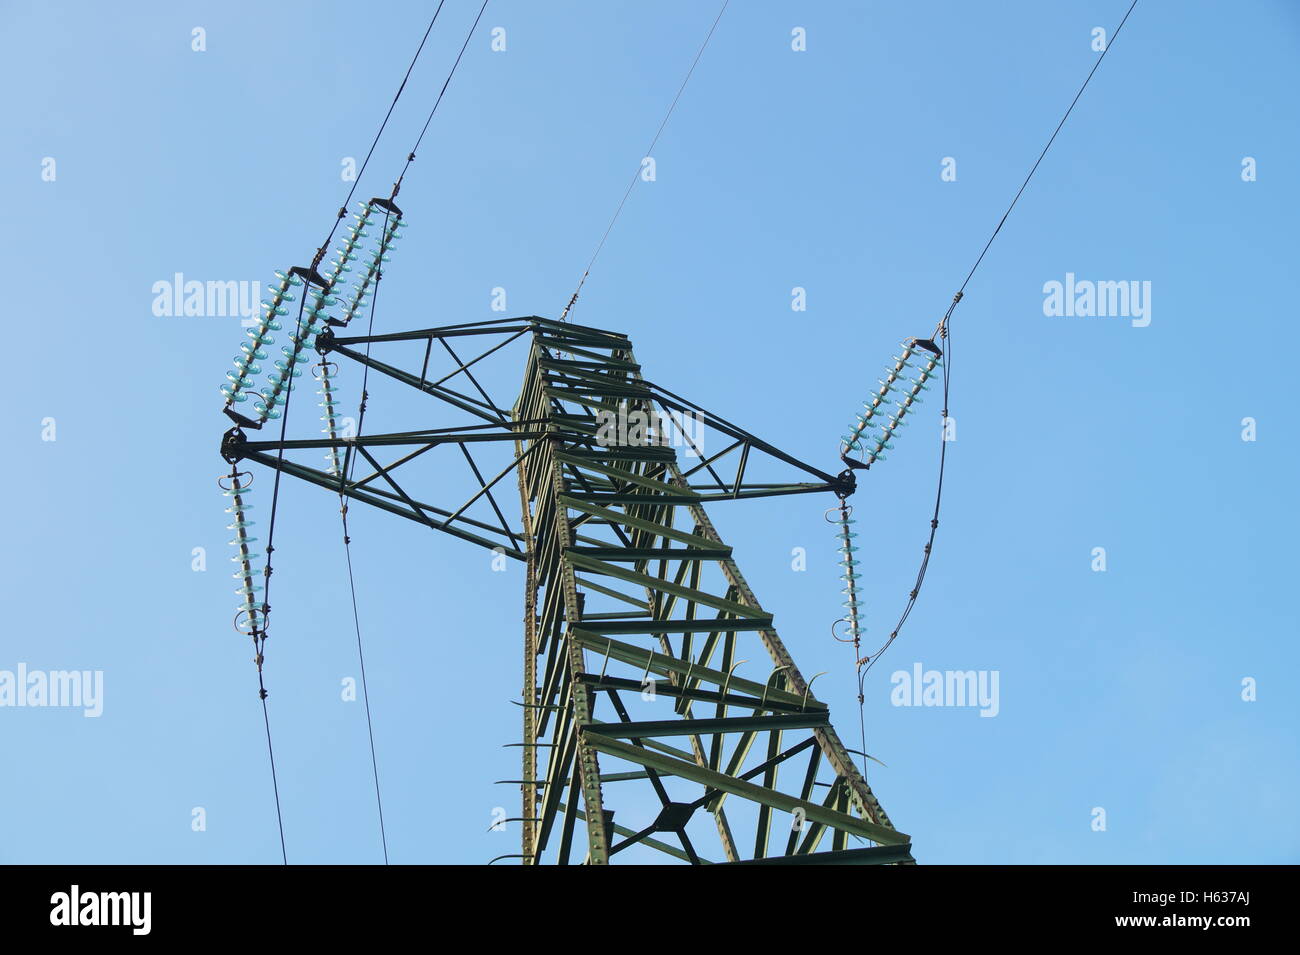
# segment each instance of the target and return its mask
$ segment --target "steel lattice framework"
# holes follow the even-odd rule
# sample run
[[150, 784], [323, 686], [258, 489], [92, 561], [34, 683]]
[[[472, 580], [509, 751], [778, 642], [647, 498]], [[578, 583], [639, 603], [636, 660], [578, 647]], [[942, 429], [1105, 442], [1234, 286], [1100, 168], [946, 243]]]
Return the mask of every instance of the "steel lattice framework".
[[[911, 863], [910, 838], [895, 829], [831, 724], [827, 706], [816, 698], [703, 508], [709, 503], [765, 496], [853, 491], [853, 473], [826, 474], [644, 378], [625, 334], [531, 317], [358, 337], [322, 332], [315, 345], [323, 355], [354, 361], [427, 394], [467, 417], [463, 427], [295, 441], [248, 440], [246, 418], [225, 435], [223, 454], [229, 462], [253, 461], [526, 563], [523, 638], [522, 761], [520, 822], [523, 864], [611, 861], [647, 857], [646, 850], [689, 863]], [[453, 444], [469, 464], [478, 488], [459, 506], [418, 501], [400, 482], [403, 466], [433, 450]], [[496, 404], [474, 374], [478, 364], [516, 340], [529, 347], [522, 389], [511, 409]], [[686, 462], [668, 439], [671, 422], [684, 416], [724, 442], [706, 457], [685, 432]], [[371, 356], [392, 342], [424, 342], [423, 361], [417, 373]], [[344, 455], [343, 467], [320, 471], [284, 457], [299, 448]], [[512, 525], [498, 499], [505, 477], [514, 473], [519, 489], [522, 523]], [[491, 447], [510, 456], [504, 467], [487, 477], [473, 455]], [[787, 483], [752, 480], [757, 460], [801, 479]], [[433, 378], [429, 366], [435, 345], [454, 361], [450, 372]], [[473, 359], [459, 358], [464, 342], [488, 344]]]

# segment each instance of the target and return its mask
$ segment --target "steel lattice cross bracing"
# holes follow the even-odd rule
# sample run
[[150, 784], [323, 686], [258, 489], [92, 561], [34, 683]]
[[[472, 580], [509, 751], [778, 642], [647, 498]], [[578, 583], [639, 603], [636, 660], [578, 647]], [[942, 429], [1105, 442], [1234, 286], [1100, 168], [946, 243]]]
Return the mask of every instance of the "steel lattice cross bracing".
[[[239, 427], [228, 433], [222, 450], [229, 461], [253, 461], [525, 562], [521, 766], [518, 858], [525, 864], [614, 863], [631, 847], [689, 863], [911, 863], [910, 838], [895, 829], [831, 724], [828, 707], [816, 698], [704, 510], [704, 504], [762, 496], [853, 491], [853, 474], [829, 475], [642, 377], [628, 338], [616, 332], [531, 317], [361, 337], [320, 336], [316, 347], [333, 360], [348, 359], [411, 386], [464, 414], [469, 423], [453, 428], [301, 441], [251, 441]], [[451, 444], [470, 465], [478, 486], [467, 501], [426, 502], [402, 482], [403, 465]], [[656, 422], [669, 415], [690, 415], [723, 445], [685, 458], [661, 440], [602, 426], [639, 413]], [[511, 409], [492, 400], [474, 371], [514, 341], [528, 348], [522, 390]], [[424, 342], [422, 367], [410, 371], [371, 356], [389, 342]], [[298, 449], [317, 449], [344, 457], [342, 469], [318, 470], [283, 457]], [[473, 455], [489, 448], [511, 451], [505, 468], [481, 468]], [[519, 488], [521, 521], [511, 524], [502, 502], [512, 480]], [[758, 482], [752, 478], [758, 460], [799, 480]], [[433, 374], [429, 364], [436, 347], [454, 359], [450, 373]], [[466, 343], [486, 343], [473, 359], [460, 357]]]

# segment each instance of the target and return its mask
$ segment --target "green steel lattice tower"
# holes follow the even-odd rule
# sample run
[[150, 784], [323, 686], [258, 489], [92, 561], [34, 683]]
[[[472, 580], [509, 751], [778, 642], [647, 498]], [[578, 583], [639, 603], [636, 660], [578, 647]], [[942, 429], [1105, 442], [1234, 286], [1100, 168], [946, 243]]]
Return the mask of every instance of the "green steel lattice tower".
[[[642, 377], [627, 336], [606, 330], [532, 317], [350, 338], [323, 331], [315, 345], [325, 357], [355, 361], [445, 403], [473, 421], [461, 427], [341, 438], [330, 429], [324, 440], [251, 442], [240, 425], [228, 432], [222, 450], [228, 461], [254, 461], [521, 561], [527, 568], [524, 600], [521, 775], [520, 851], [522, 864], [679, 860], [692, 863], [912, 863], [910, 838], [894, 828], [775, 629], [704, 510], [709, 503], [788, 494], [853, 492], [853, 475], [824, 473]], [[418, 500], [399, 481], [402, 466], [427, 451], [455, 444], [470, 464], [478, 486], [469, 501], [450, 509]], [[481, 363], [514, 341], [528, 348], [522, 390], [511, 409], [496, 404], [474, 375]], [[375, 354], [390, 342], [425, 342], [420, 373], [380, 360]], [[671, 425], [639, 429], [624, 422], [691, 422], [724, 446], [705, 454], [683, 427], [667, 442]], [[310, 447], [346, 457], [344, 467], [320, 470], [292, 461], [285, 454]], [[522, 524], [511, 525], [496, 497], [512, 472], [519, 485]], [[809, 481], [761, 484], [749, 478], [759, 461]], [[511, 452], [502, 471], [486, 478], [473, 454]], [[452, 358], [452, 372], [435, 378], [428, 370], [435, 343]], [[468, 361], [454, 350], [466, 341], [490, 346]], [[377, 459], [386, 447], [405, 451], [388, 465]], [[364, 475], [348, 465], [354, 457], [372, 469]]]

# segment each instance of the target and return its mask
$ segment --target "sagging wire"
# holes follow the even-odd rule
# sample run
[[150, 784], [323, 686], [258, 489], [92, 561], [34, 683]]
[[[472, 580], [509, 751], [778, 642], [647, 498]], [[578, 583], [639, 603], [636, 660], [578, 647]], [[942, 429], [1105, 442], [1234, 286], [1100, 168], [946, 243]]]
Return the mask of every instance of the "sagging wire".
[[[262, 370], [257, 362], [267, 359], [266, 346], [275, 343], [271, 333], [283, 329], [278, 319], [288, 314], [285, 302], [300, 301], [296, 327], [264, 390], [256, 394], [260, 400], [255, 405], [257, 419], [241, 419], [245, 425], [261, 428], [269, 420], [281, 419], [281, 445], [287, 436], [287, 413], [294, 380], [302, 375], [297, 365], [327, 325], [343, 325], [347, 322], [328, 317], [325, 310], [339, 303], [331, 292], [352, 268], [376, 208], [385, 208], [381, 240], [368, 265], [366, 273], [355, 285], [349, 306], [353, 310], [362, 306], [394, 241], [399, 237], [400, 209], [394, 217], [390, 213], [391, 203], [373, 199], [360, 205], [327, 278], [299, 269], [276, 274], [280, 283], [263, 307], [265, 313], [259, 324], [249, 331], [250, 342], [240, 348], [244, 352], [222, 393], [227, 397], [226, 406], [249, 400], [249, 381]], [[251, 506], [244, 501], [248, 483], [241, 483], [241, 474], [233, 463], [229, 486], [222, 484], [223, 493], [232, 498], [230, 529], [236, 532], [238, 571], [236, 575], [244, 584], [238, 592], [243, 599], [234, 622], [236, 630], [252, 637], [272, 771], [283, 860], [288, 864], [271, 738], [264, 673], [265, 649], [270, 608], [269, 597], [275, 523], [282, 470], [277, 464], [261, 585], [256, 584], [257, 569], [250, 545], [256, 541], [247, 531], [255, 523], [247, 518]], [[322, 383], [327, 433], [337, 439], [332, 390], [326, 369]], [[336, 448], [330, 448], [331, 473], [339, 473]], [[296, 287], [303, 287], [301, 301], [289, 291]], [[277, 459], [282, 464], [284, 452], [281, 446]], [[259, 610], [256, 594], [263, 595]], [[306, 284], [298, 275], [309, 275]]]
[[[397, 237], [402, 214], [390, 200], [374, 199], [362, 205], [327, 279], [318, 270], [426, 43], [446, 0], [440, 1], [330, 230], [307, 268], [295, 267], [286, 273], [275, 272], [278, 283], [262, 306], [264, 314], [252, 329], [221, 392], [225, 400], [224, 413], [236, 423], [223, 441], [223, 454], [232, 465], [229, 485], [221, 483], [222, 491], [232, 498], [232, 530], [236, 531], [238, 578], [244, 583], [239, 592], [243, 600], [236, 615], [235, 630], [252, 637], [270, 761], [283, 861], [288, 862], [263, 670], [269, 611], [269, 589], [279, 489], [283, 468], [288, 408], [294, 379], [302, 375], [296, 367], [305, 349], [315, 346], [326, 325], [344, 326], [364, 303], [371, 283], [377, 287], [388, 248]], [[280, 444], [273, 488], [262, 585], [255, 583], [256, 567], [248, 527], [245, 474], [237, 469], [238, 455], [228, 456], [224, 449], [229, 442], [242, 440], [244, 427], [259, 429], [275, 418], [281, 419]], [[376, 207], [385, 209], [384, 231], [378, 249], [353, 293], [345, 320], [329, 318], [324, 311], [338, 302], [331, 292], [358, 257], [357, 248]], [[261, 371], [273, 333], [283, 330], [279, 319], [290, 312], [285, 303], [297, 300], [290, 289], [304, 286], [294, 334], [281, 350], [285, 357], [275, 361], [268, 388], [257, 394], [256, 419], [234, 412], [233, 405], [248, 401], [251, 383]], [[328, 367], [322, 356], [322, 405], [327, 434], [337, 439], [337, 425]], [[442, 99], [487, 4], [485, 0], [417, 141], [417, 148]], [[345, 468], [338, 465], [337, 448], [331, 447], [331, 473], [339, 473], [341, 500]], [[379, 781], [371, 727], [371, 747], [378, 801]], [[312, 310], [303, 317], [308, 296], [316, 286]], [[380, 801], [380, 823], [386, 864], [388, 856]], [[400, 175], [391, 192], [395, 198], [402, 180]], [[413, 149], [407, 157], [407, 168], [416, 157]], [[371, 712], [366, 688], [367, 725]], [[344, 508], [344, 539], [349, 539]], [[360, 653], [360, 627], [357, 619], [358, 648]], [[355, 589], [353, 585], [354, 619], [356, 615]], [[255, 595], [262, 594], [260, 611]], [[366, 397], [363, 383], [362, 414]], [[363, 687], [366, 675], [362, 658]]]
[[[905, 606], [885, 643], [876, 651], [858, 659], [856, 665], [860, 730], [862, 753], [866, 754], [865, 713], [865, 680], [870, 670], [896, 640], [916, 603], [925, 579], [939, 523], [946, 463], [947, 429], [949, 418], [949, 393], [952, 350], [951, 336], [948, 321], [961, 295], [959, 291], [937, 330], [937, 336], [944, 341], [948, 360], [943, 366], [943, 407], [941, 411], [943, 429], [941, 443], [935, 501], [928, 534], [917, 575]], [[865, 759], [862, 765], [863, 778], [867, 777]]]
[[[343, 463], [339, 465], [336, 447], [331, 447], [331, 473], [337, 473], [341, 523], [361, 678], [384, 863], [389, 865], [389, 859], [368, 683], [353, 566], [345, 487], [355, 463], [350, 445]], [[347, 325], [369, 295], [369, 321], [367, 337], [372, 336], [383, 263], [389, 260], [387, 250], [400, 234], [397, 230], [405, 224], [400, 211], [394, 206], [392, 211], [386, 210], [381, 232], [381, 241], [366, 273], [354, 284], [354, 293], [344, 318], [336, 324]], [[333, 440], [337, 440], [337, 428], [327, 362], [323, 354], [320, 362], [322, 391], [325, 396], [327, 430]], [[356, 432], [357, 437], [361, 434], [368, 402], [368, 375], [369, 363], [364, 366]], [[371, 342], [367, 341], [365, 356], [369, 358]]]
[[287, 850], [267, 702], [268, 693], [265, 687], [263, 669], [265, 639], [265, 604], [259, 611], [256, 594], [264, 591], [264, 586], [256, 584], [257, 558], [250, 545], [257, 541], [248, 531], [256, 523], [247, 519], [252, 506], [244, 501], [253, 480], [252, 472], [242, 471], [233, 463], [231, 473], [218, 479], [217, 484], [232, 503], [225, 511], [233, 517], [228, 529], [235, 532], [235, 538], [228, 543], [238, 549], [231, 559], [239, 565], [233, 577], [243, 585], [235, 593], [242, 598], [234, 622], [235, 629], [251, 638], [255, 654], [254, 660], [257, 670], [260, 700], [262, 705], [283, 863], [287, 865]]
[[[943, 396], [941, 444], [934, 507], [919, 569], [903, 611], [885, 643], [875, 652], [859, 659], [857, 664], [859, 712], [863, 754], [866, 750], [864, 703], [864, 690], [866, 675], [897, 638], [915, 605], [925, 578], [937, 531], [942, 498], [948, 438], [950, 379], [952, 348], [950, 322], [957, 306], [962, 300], [967, 287], [1054, 142], [1135, 8], [1138, 0], [1133, 0], [1044, 146], [1009, 205], [997, 224], [936, 327], [930, 343], [942, 342], [948, 359], [943, 365]], [[863, 778], [867, 777], [863, 760]], [[846, 442], [846, 451], [852, 446]]]
[[915, 605], [925, 578], [939, 522], [946, 462], [947, 436], [946, 429], [949, 418], [949, 392], [952, 349], [950, 330], [947, 325], [947, 319], [951, 314], [951, 308], [949, 314], [940, 324], [939, 335], [945, 342], [948, 361], [943, 367], [942, 385], [943, 401], [941, 416], [944, 429], [941, 439], [935, 502], [930, 522], [929, 532], [916, 578], [903, 611], [885, 643], [876, 651], [857, 660], [858, 672], [859, 703], [862, 703], [864, 682], [868, 672], [896, 639]]
[[[269, 719], [268, 696], [264, 676], [265, 646], [268, 638], [270, 581], [273, 572], [272, 559], [281, 470], [277, 467], [273, 488], [261, 587], [255, 583], [254, 559], [249, 545], [255, 541], [247, 531], [255, 523], [248, 520], [249, 505], [243, 500], [251, 479], [245, 483], [236, 463], [232, 460], [228, 486], [217, 480], [222, 492], [233, 501], [228, 511], [235, 518], [229, 528], [237, 534], [231, 543], [239, 549], [235, 559], [240, 565], [235, 577], [244, 584], [236, 593], [243, 598], [234, 622], [236, 631], [251, 637], [254, 646], [259, 698], [262, 704], [283, 862], [287, 865], [287, 852]], [[271, 304], [263, 303], [266, 313], [261, 323], [250, 332], [251, 346], [239, 380], [231, 379], [232, 388], [227, 397], [227, 406], [244, 396], [242, 382], [256, 373], [255, 357], [266, 358], [262, 346], [272, 342], [269, 333], [281, 328], [276, 318], [287, 313], [280, 302], [294, 300], [288, 291], [298, 276], [293, 272], [281, 276], [281, 285]], [[304, 338], [304, 323], [306, 295], [300, 300], [294, 342]], [[290, 389], [286, 387], [280, 439], [282, 446], [286, 436], [287, 414]], [[266, 395], [258, 405], [259, 413], [274, 411]], [[294, 357], [290, 355], [284, 370], [286, 382], [292, 377]], [[257, 607], [257, 594], [261, 592], [260, 613]], [[278, 455], [283, 461], [283, 446]]]
[[[943, 420], [947, 421], [947, 368], [942, 350], [933, 339], [912, 338], [901, 343], [901, 353], [893, 357], [893, 364], [879, 382], [877, 390], [864, 404], [864, 411], [841, 439], [840, 459], [852, 469], [869, 469], [874, 462], [887, 459], [883, 451], [893, 449], [892, 440], [899, 428], [907, 424], [906, 418], [922, 400], [936, 369], [944, 369], [944, 399]], [[842, 574], [845, 615], [832, 624], [832, 635], [836, 640], [853, 644], [857, 684], [862, 754], [861, 775], [866, 779], [865, 696], [865, 675], [875, 657], [884, 652], [893, 638], [875, 655], [861, 656], [861, 638], [866, 628], [862, 625], [855, 538], [859, 536], [853, 530], [852, 509], [841, 494], [838, 517], [831, 519], [832, 508], [826, 512], [826, 520], [836, 523]], [[937, 507], [929, 541], [926, 546], [927, 560], [937, 522]], [[837, 629], [842, 625], [847, 636], [841, 636]], [[941, 322], [939, 337], [947, 333]], [[872, 428], [879, 428], [879, 433], [867, 434]], [[905, 372], [910, 370], [915, 377], [907, 377]], [[851, 457], [855, 453], [862, 454], [863, 458]], [[919, 592], [920, 580], [913, 593]]]
[[1069, 116], [1125, 25], [1137, 2], [1133, 0], [1042, 150], [992, 233], [937, 326], [931, 342], [943, 342], [949, 360], [943, 371], [943, 403], [942, 416], [945, 429], [941, 446], [935, 505], [930, 524], [930, 530], [915, 584], [897, 624], [883, 647], [868, 658], [867, 670], [894, 641], [914, 606], [926, 573], [937, 529], [942, 493], [947, 442], [946, 427], [949, 420], [949, 380], [952, 348], [950, 330], [950, 322], [957, 306], [963, 299], [966, 288], [1060, 132]]

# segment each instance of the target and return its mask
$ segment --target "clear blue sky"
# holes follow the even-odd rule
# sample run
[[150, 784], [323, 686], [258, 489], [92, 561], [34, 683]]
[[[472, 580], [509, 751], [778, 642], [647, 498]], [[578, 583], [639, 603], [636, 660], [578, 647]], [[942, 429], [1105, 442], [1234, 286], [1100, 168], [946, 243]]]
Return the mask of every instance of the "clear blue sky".
[[[1294, 278], [1300, 6], [1142, 0], [957, 309], [947, 499], [926, 589], [904, 635], [872, 674], [866, 702], [873, 786], [922, 863], [1300, 862], [1295, 546]], [[0, 860], [7, 862], [278, 862], [279, 854], [251, 650], [233, 631], [217, 389], [243, 335], [236, 318], [154, 316], [152, 284], [164, 279], [259, 280], [311, 257], [344, 193], [342, 158], [362, 155], [430, 14], [421, 3], [6, 3], [0, 4], [0, 76], [9, 90], [1, 164], [11, 357], [7, 371], [5, 609], [0, 666], [104, 671], [104, 715], [90, 720], [74, 709], [0, 709]], [[903, 337], [929, 333], [1095, 58], [1090, 31], [1118, 23], [1125, 0], [985, 3], [733, 2], [656, 150], [657, 182], [638, 184], [572, 317], [631, 334], [647, 375], [825, 469], [835, 467], [837, 439]], [[400, 196], [411, 223], [380, 300], [381, 331], [491, 319], [491, 289], [506, 288], [510, 314], [558, 315], [717, 9], [712, 2], [492, 2]], [[486, 832], [496, 805], [517, 816], [516, 760], [522, 571], [492, 572], [485, 550], [354, 507], [354, 548], [393, 861], [476, 863], [517, 849], [517, 835]], [[268, 680], [291, 862], [371, 863], [380, 859], [363, 710], [339, 699], [340, 680], [357, 673], [335, 502], [319, 489], [288, 483], [282, 498]], [[711, 513], [792, 651], [850, 740], [857, 734], [852, 664], [826, 631], [840, 604], [826, 499], [720, 504]], [[938, 442], [915, 426], [855, 496], [866, 530], [866, 622], [884, 637], [916, 572], [932, 491]], [[360, 192], [385, 195], [478, 5], [450, 0]], [[890, 672], [923, 667], [1000, 673], [1000, 712], [890, 706]], [[1151, 321], [1043, 315], [1044, 284], [1078, 279], [1151, 282]], [[385, 429], [427, 424], [397, 396], [373, 412]], [[342, 403], [356, 404], [356, 370], [346, 368]], [[490, 51], [488, 29], [505, 27], [507, 51]], [[316, 433], [304, 399], [293, 433]], [[808, 570], [790, 570], [793, 547], [808, 548]], [[807, 289], [807, 312], [790, 310], [794, 286]], [[957, 181], [940, 181], [943, 157], [957, 160]], [[191, 570], [192, 548], [207, 548], [207, 571]], [[192, 808], [206, 809], [207, 832], [191, 831]], [[1107, 810], [1107, 831], [1091, 831], [1093, 807]], [[1258, 700], [1241, 700], [1242, 679], [1258, 680]], [[802, 26], [808, 50], [790, 50], [791, 28]], [[1242, 181], [1243, 156], [1256, 159], [1257, 181]], [[1244, 417], [1257, 419], [1257, 441], [1242, 441]], [[1094, 547], [1106, 548], [1107, 571], [1091, 570]], [[206, 30], [206, 52], [191, 50], [192, 28]]]

